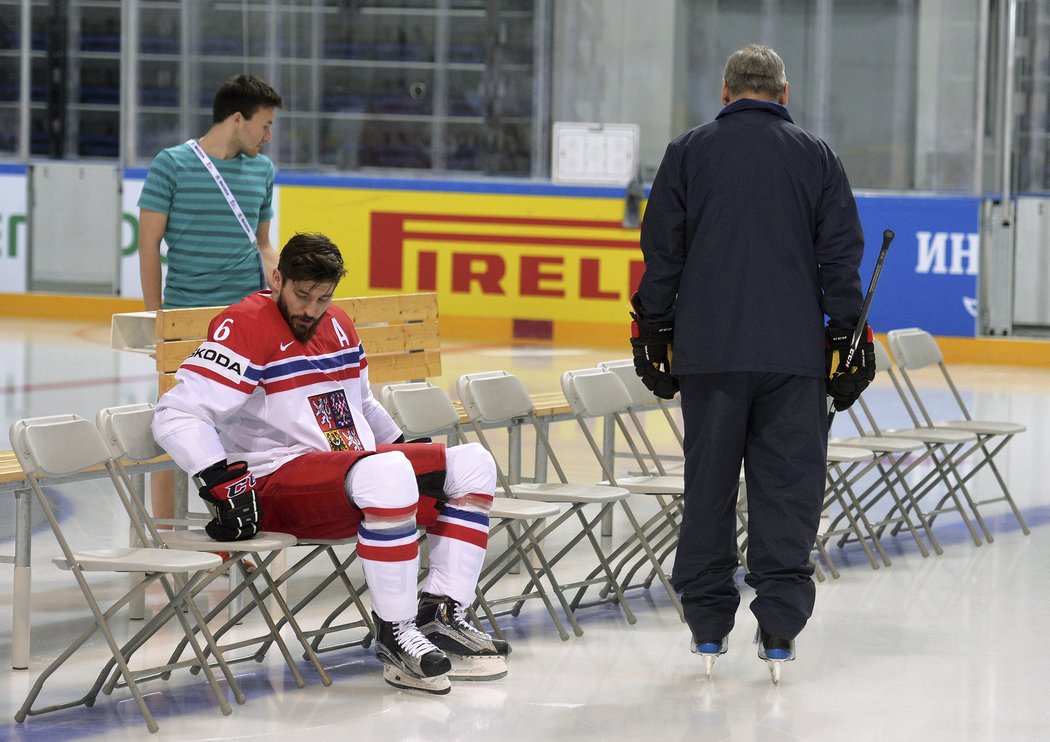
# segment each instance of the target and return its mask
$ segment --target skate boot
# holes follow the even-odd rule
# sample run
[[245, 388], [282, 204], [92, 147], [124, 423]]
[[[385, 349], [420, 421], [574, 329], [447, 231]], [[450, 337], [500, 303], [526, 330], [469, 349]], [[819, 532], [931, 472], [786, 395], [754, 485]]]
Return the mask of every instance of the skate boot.
[[716, 659], [721, 655], [727, 653], [728, 649], [728, 636], [718, 639], [698, 639], [694, 636], [691, 642], [691, 651], [703, 657], [705, 664], [706, 674], [709, 679], [711, 677], [714, 664]]
[[773, 636], [760, 627], [756, 633], [755, 641], [758, 645], [758, 657], [767, 662], [772, 681], [775, 686], [779, 686], [781, 666], [784, 662], [793, 661], [795, 657], [795, 646], [793, 640]]
[[504, 677], [507, 673], [505, 658], [510, 652], [510, 645], [505, 641], [494, 638], [476, 628], [467, 618], [463, 606], [447, 596], [422, 593], [416, 623], [424, 636], [447, 655], [453, 663], [449, 677], [458, 680], [492, 680]]
[[384, 681], [397, 688], [423, 691], [435, 694], [448, 694], [451, 688], [448, 674], [451, 668], [451, 663], [447, 656], [422, 634], [412, 619], [394, 622], [383, 621], [373, 611], [372, 615], [376, 631], [375, 644], [376, 655], [384, 664]]

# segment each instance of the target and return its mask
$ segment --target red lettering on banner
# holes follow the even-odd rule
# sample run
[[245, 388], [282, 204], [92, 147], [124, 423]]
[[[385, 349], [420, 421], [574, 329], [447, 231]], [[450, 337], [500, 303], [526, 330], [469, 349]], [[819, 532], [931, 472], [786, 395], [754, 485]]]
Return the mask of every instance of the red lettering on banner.
[[641, 279], [645, 271], [645, 266], [644, 261], [631, 261], [630, 265], [629, 282], [629, 286], [628, 297], [632, 296], [637, 290]]
[[[618, 221], [414, 213], [372, 212], [370, 229], [369, 288], [420, 291], [438, 291], [439, 267], [447, 260], [451, 261], [452, 292], [469, 293], [476, 284], [483, 294], [506, 296], [502, 282], [508, 271], [506, 260], [517, 260], [520, 278], [519, 291], [521, 296], [567, 297], [567, 289], [564, 284], [566, 260], [562, 256], [480, 253], [470, 252], [470, 245], [480, 243], [513, 246], [553, 246], [566, 250], [621, 250], [638, 251], [638, 233], [623, 231], [623, 237], [593, 236], [580, 230], [623, 230]], [[602, 257], [581, 257], [579, 261], [579, 298], [620, 301], [624, 298], [620, 293], [601, 285]], [[416, 252], [417, 277], [415, 286], [406, 286], [404, 265], [406, 252]], [[644, 270], [644, 262], [632, 259], [629, 264], [628, 295], [636, 289]], [[508, 225], [525, 228], [554, 227], [565, 230], [560, 234], [506, 233]], [[435, 225], [462, 225], [462, 229], [438, 230]], [[500, 228], [494, 232], [485, 228], [489, 225]]]
[[580, 297], [585, 298], [618, 300], [622, 298], [618, 291], [600, 291], [600, 261], [592, 258], [581, 259], [580, 272]]
[[500, 284], [506, 272], [506, 264], [501, 256], [493, 254], [483, 254], [453, 253], [452, 258], [452, 291], [458, 293], [469, 293], [472, 282], [477, 282], [483, 294], [505, 295], [504, 291]]
[[438, 256], [436, 252], [428, 251], [420, 251], [417, 263], [418, 267], [417, 290], [427, 292], [436, 291], [437, 287], [437, 264]]
[[522, 256], [520, 262], [520, 295], [525, 296], [543, 296], [564, 298], [565, 294], [564, 288], [541, 288], [541, 282], [548, 281], [562, 281], [564, 276], [562, 271], [548, 272], [543, 270], [543, 266], [564, 266], [564, 258], [553, 256]]

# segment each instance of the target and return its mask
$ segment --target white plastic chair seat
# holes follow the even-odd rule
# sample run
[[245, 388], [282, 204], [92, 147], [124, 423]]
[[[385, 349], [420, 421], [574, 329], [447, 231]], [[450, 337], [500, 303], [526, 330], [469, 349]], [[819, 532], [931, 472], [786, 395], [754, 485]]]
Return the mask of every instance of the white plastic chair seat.
[[1002, 421], [974, 420], [964, 420], [941, 421], [935, 423], [935, 427], [969, 431], [981, 435], [1013, 435], [1028, 430], [1024, 424]]
[[568, 484], [556, 483], [535, 483], [515, 484], [510, 486], [511, 494], [517, 497], [552, 503], [567, 503], [602, 504], [627, 499], [630, 494], [629, 490], [617, 487]]
[[827, 457], [828, 463], [850, 463], [863, 461], [873, 459], [873, 454], [869, 451], [863, 450], [855, 447], [851, 447], [835, 445], [828, 445]]
[[[634, 494], [661, 495], [682, 495], [684, 491], [684, 477], [672, 475], [637, 475], [639, 476], [617, 477], [616, 486], [623, 488]], [[600, 485], [608, 485], [608, 482], [604, 481]]]
[[919, 450], [925, 448], [925, 443], [920, 440], [901, 437], [875, 436], [859, 436], [841, 439], [835, 439], [831, 442], [834, 446], [855, 447], [882, 453], [901, 453]]
[[295, 537], [287, 533], [260, 532], [250, 540], [223, 542], [212, 539], [204, 530], [179, 530], [177, 531], [160, 531], [160, 537], [167, 546], [176, 549], [213, 552], [217, 551], [248, 552], [254, 553], [288, 548], [298, 543]]
[[[222, 564], [222, 560], [218, 555], [191, 551], [168, 549], [136, 548], [127, 547], [81, 551], [73, 552], [74, 560], [86, 571], [165, 573], [178, 573], [196, 571], [218, 567]], [[59, 569], [68, 570], [73, 566], [66, 558], [54, 558], [53, 562]]]
[[530, 520], [557, 516], [562, 511], [556, 504], [502, 497], [495, 497], [489, 512], [490, 518]]
[[909, 438], [919, 440], [925, 443], [951, 445], [961, 444], [976, 440], [976, 434], [959, 429], [939, 429], [921, 427], [921, 428], [890, 429], [881, 431], [883, 436], [893, 438]]

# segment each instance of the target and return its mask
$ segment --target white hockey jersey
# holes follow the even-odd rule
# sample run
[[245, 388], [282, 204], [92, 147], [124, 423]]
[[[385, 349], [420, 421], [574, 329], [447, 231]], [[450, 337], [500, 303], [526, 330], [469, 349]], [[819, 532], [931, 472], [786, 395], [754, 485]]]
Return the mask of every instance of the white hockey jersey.
[[331, 306], [320, 322], [313, 337], [306, 344], [296, 340], [269, 291], [261, 291], [222, 311], [210, 324], [208, 338], [180, 367], [175, 376], [178, 384], [158, 400], [153, 425], [155, 439], [184, 471], [194, 474], [221, 460], [245, 460], [256, 477], [270, 474], [291, 459], [308, 452], [336, 450], [375, 450], [376, 444], [393, 442], [401, 432], [372, 394], [368, 381], [366, 356], [351, 319], [338, 307]]

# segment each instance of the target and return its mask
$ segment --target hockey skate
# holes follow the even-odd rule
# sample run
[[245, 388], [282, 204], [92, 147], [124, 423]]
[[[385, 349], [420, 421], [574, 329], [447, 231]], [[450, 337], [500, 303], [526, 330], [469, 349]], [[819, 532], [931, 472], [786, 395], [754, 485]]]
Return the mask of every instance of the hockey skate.
[[384, 663], [384, 681], [397, 688], [423, 691], [435, 694], [447, 694], [452, 689], [448, 674], [452, 666], [449, 658], [422, 634], [412, 619], [395, 622], [382, 621], [373, 611], [372, 617], [376, 628], [375, 647], [376, 656]]
[[793, 640], [772, 636], [760, 627], [756, 633], [755, 641], [758, 645], [758, 657], [767, 662], [774, 687], [779, 685], [782, 663], [795, 660], [795, 648]]
[[510, 645], [505, 641], [494, 638], [476, 628], [466, 617], [464, 607], [449, 597], [422, 593], [416, 624], [425, 637], [446, 654], [453, 663], [449, 677], [456, 680], [493, 680], [504, 677], [507, 673], [506, 657], [510, 652]]
[[691, 652], [698, 654], [704, 659], [707, 678], [712, 676], [713, 667], [716, 659], [721, 655], [727, 653], [728, 649], [728, 635], [719, 640], [702, 640], [698, 639], [694, 636], [691, 643]]

